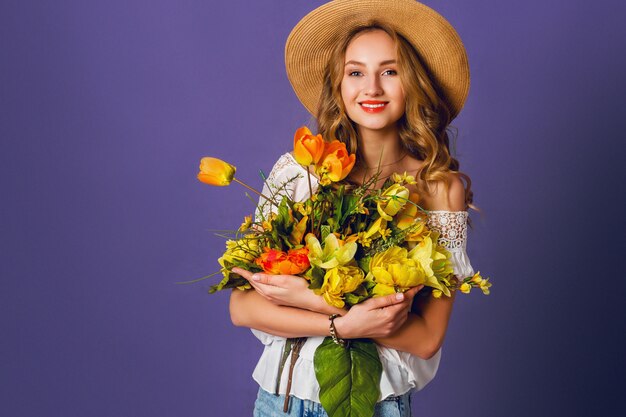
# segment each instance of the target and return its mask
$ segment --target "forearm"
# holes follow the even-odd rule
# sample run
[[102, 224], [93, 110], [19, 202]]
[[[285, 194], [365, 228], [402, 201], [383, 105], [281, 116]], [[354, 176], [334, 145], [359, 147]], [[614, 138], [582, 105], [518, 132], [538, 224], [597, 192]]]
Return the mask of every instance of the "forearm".
[[230, 309], [231, 319], [234, 325], [252, 328], [274, 335], [288, 338], [295, 337], [330, 336], [328, 314], [297, 308], [277, 305], [271, 302], [253, 290], [243, 291], [233, 290], [230, 299]]
[[450, 298], [444, 297], [437, 299], [430, 297], [419, 306], [419, 311], [410, 313], [408, 318], [402, 327], [396, 331], [393, 335], [374, 339], [378, 344], [394, 349], [410, 353], [423, 359], [428, 359], [435, 355], [443, 343], [452, 309], [455, 294], [453, 293]]

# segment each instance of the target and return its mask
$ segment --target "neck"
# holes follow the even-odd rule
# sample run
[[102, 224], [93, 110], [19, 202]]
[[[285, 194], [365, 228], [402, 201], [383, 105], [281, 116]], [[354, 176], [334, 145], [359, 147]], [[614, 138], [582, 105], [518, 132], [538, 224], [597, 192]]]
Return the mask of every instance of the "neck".
[[397, 162], [406, 155], [406, 151], [402, 145], [399, 137], [397, 129], [391, 129], [384, 131], [375, 131], [360, 129], [359, 132], [360, 139], [358, 145], [360, 157], [360, 164], [366, 168], [374, 168], [388, 166]]

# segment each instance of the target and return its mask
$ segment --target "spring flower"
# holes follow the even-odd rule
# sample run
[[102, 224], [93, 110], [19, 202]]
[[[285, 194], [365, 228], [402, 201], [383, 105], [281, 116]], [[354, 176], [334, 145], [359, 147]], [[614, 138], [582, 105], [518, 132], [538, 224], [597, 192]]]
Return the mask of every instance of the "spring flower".
[[414, 176], [410, 175], [408, 175], [406, 171], [402, 174], [394, 173], [392, 176], [392, 180], [396, 183], [403, 185], [404, 184], [408, 184], [413, 185], [417, 184], [417, 183]]
[[250, 216], [245, 216], [243, 221], [238, 230], [240, 232], [244, 232], [250, 228], [252, 224], [252, 217]]
[[310, 265], [308, 258], [308, 250], [305, 248], [291, 250], [286, 253], [280, 250], [272, 249], [266, 247], [263, 252], [255, 261], [256, 264], [262, 268], [264, 272], [276, 275], [297, 275], [307, 270]]
[[225, 261], [231, 264], [244, 263], [252, 263], [260, 255], [261, 251], [258, 238], [251, 236], [247, 236], [237, 240], [228, 240], [226, 243], [226, 250], [222, 257], [218, 259], [218, 261], [222, 267], [225, 267]]
[[338, 238], [332, 233], [328, 235], [324, 241], [323, 249], [318, 239], [311, 232], [305, 237], [306, 245], [309, 251], [309, 259], [311, 264], [323, 269], [330, 269], [339, 266], [345, 265], [352, 261], [358, 247], [357, 243], [353, 241], [341, 244]]
[[395, 219], [397, 227], [402, 230], [406, 229], [414, 223], [418, 217], [418, 208], [417, 204], [420, 198], [417, 193], [410, 193], [408, 197], [408, 201], [397, 214]]
[[345, 144], [337, 140], [335, 140], [329, 143], [326, 143], [323, 155], [316, 166], [316, 171], [320, 178], [320, 184], [324, 185], [328, 185], [332, 182], [337, 182], [342, 180], [347, 176], [354, 166], [356, 159], [356, 154], [348, 154]]
[[306, 231], [308, 219], [308, 216], [304, 216], [298, 223], [294, 224], [293, 228], [289, 237], [290, 243], [294, 245], [300, 245]]
[[409, 190], [405, 187], [399, 184], [393, 184], [385, 190], [377, 201], [377, 210], [381, 217], [388, 221], [392, 220], [393, 215], [394, 216], [404, 207], [408, 200], [409, 196]]
[[312, 164], [317, 164], [323, 154], [325, 143], [321, 135], [313, 135], [307, 127], [303, 126], [296, 131], [294, 137], [294, 149], [293, 154], [296, 161], [303, 166], [308, 166]]
[[441, 290], [446, 296], [450, 296], [450, 292], [447, 286], [439, 282], [452, 274], [453, 270], [449, 252], [444, 248], [436, 243], [439, 234], [431, 232], [429, 235], [425, 235], [418, 245], [413, 248], [408, 254], [410, 258], [420, 263], [427, 277], [425, 285]]
[[343, 295], [355, 291], [365, 279], [363, 272], [360, 268], [353, 266], [339, 266], [328, 270], [325, 274], [323, 284], [318, 293], [322, 294], [325, 301], [329, 304], [339, 308], [343, 308], [345, 304]]
[[469, 293], [472, 287], [471, 286], [469, 283], [463, 283], [460, 287], [460, 291], [464, 293]]
[[373, 290], [373, 296], [380, 296], [390, 294], [399, 291], [404, 291], [421, 284], [425, 284], [427, 276], [420, 263], [408, 257], [408, 253], [406, 249], [396, 246], [392, 246], [386, 250], [374, 255], [370, 261], [370, 274], [368, 274], [368, 279], [372, 279], [376, 284]]
[[235, 167], [219, 159], [210, 157], [205, 157], [201, 159], [200, 168], [199, 166], [200, 171], [197, 176], [198, 180], [207, 184], [217, 186], [226, 186], [230, 184], [234, 177], [236, 171]]

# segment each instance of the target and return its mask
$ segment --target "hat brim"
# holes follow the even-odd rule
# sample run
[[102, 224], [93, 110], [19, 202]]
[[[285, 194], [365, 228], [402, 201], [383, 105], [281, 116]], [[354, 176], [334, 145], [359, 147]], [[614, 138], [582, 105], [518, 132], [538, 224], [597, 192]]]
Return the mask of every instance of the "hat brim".
[[448, 21], [432, 9], [418, 2], [411, 0], [334, 0], [319, 7], [309, 13], [294, 27], [287, 40], [285, 50], [285, 61], [288, 78], [298, 98], [309, 112], [315, 115], [323, 84], [322, 77], [334, 46], [347, 33], [358, 27], [376, 21], [390, 26], [410, 42], [419, 55], [435, 83], [439, 86], [450, 109], [452, 117], [457, 116], [463, 106], [469, 91], [470, 81], [468, 60], [464, 46], [458, 34]]

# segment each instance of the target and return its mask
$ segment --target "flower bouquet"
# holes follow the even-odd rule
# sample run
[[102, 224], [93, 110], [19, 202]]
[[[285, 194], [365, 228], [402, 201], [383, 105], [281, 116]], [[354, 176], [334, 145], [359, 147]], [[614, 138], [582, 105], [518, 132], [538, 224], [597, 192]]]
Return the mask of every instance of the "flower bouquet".
[[[251, 289], [249, 282], [231, 270], [235, 267], [270, 274], [297, 275], [307, 279], [310, 288], [330, 305], [340, 308], [348, 308], [369, 298], [406, 291], [419, 285], [430, 287], [433, 297], [450, 296], [451, 292], [459, 289], [465, 293], [476, 287], [488, 294], [491, 283], [478, 273], [459, 282], [454, 278], [450, 254], [438, 241], [438, 233], [428, 228], [426, 212], [419, 205], [419, 195], [411, 192], [407, 186], [415, 184], [415, 178], [406, 174], [393, 174], [380, 189], [373, 189], [377, 176], [360, 185], [348, 184], [344, 180], [354, 166], [356, 155], [348, 153], [344, 144], [338, 141], [327, 142], [319, 135], [313, 135], [308, 128], [302, 127], [295, 132], [293, 157], [306, 169], [310, 195], [305, 201], [294, 201], [286, 192], [290, 182], [299, 178], [292, 178], [272, 190], [271, 195], [264, 195], [236, 179], [234, 166], [214, 158], [202, 158], [198, 180], [211, 185], [229, 185], [233, 180], [262, 196], [260, 205], [269, 204], [274, 207], [266, 214], [260, 209], [257, 218], [247, 217], [232, 239], [227, 240], [225, 253], [218, 259], [224, 279], [209, 289], [210, 293], [228, 288]], [[315, 352], [314, 365], [320, 389], [320, 402], [331, 417], [356, 415], [371, 416], [380, 393], [379, 386], [382, 368], [374, 343], [369, 340], [352, 340], [346, 345], [338, 344], [328, 336]], [[313, 188], [312, 179], [314, 174], [318, 186]]]

